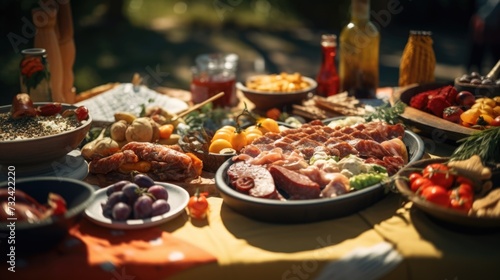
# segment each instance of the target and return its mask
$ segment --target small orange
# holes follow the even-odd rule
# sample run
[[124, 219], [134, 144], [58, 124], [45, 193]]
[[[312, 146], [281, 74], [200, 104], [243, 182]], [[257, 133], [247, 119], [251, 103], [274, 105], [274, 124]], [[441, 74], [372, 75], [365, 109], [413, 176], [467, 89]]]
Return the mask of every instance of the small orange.
[[209, 152], [212, 153], [220, 153], [221, 150], [227, 148], [233, 148], [231, 143], [227, 140], [223, 139], [217, 139], [210, 144], [209, 148]]

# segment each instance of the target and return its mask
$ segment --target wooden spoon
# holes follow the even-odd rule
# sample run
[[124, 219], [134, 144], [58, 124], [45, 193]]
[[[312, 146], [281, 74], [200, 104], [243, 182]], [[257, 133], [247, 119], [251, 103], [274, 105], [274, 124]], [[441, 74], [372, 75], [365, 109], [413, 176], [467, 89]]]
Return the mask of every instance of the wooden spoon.
[[219, 92], [219, 93], [198, 104], [197, 104], [190, 108], [182, 112], [177, 115], [171, 120], [172, 122], [198, 109], [206, 104], [207, 104], [221, 97], [226, 93], [223, 92]]

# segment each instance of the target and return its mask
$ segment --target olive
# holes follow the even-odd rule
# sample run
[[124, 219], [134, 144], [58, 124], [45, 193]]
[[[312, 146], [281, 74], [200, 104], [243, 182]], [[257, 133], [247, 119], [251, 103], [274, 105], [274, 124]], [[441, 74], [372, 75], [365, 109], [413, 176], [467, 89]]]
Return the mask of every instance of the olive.
[[459, 82], [465, 83], [469, 83], [471, 79], [470, 78], [468, 75], [465, 74], [463, 75], [459, 78]]
[[473, 78], [470, 82], [472, 84], [477, 85], [481, 84], [481, 80], [477, 78]]
[[476, 79], [481, 79], [481, 75], [477, 72], [472, 72], [470, 76], [471, 76], [471, 79], [478, 78]]
[[481, 84], [486, 85], [492, 85], [493, 83], [493, 81], [489, 78], [484, 78], [486, 79], [482, 80]]

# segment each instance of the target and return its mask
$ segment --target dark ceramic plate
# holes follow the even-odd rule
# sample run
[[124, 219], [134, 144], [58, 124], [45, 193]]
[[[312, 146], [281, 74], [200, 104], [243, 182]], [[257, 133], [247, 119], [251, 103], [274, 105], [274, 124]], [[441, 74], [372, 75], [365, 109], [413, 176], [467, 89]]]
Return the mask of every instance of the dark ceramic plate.
[[[385, 196], [385, 189], [383, 185], [377, 184], [358, 191], [342, 195], [335, 198], [331, 198], [289, 201], [281, 201], [252, 197], [248, 195], [238, 192], [229, 186], [227, 171], [233, 161], [230, 159], [222, 164], [215, 174], [216, 185], [225, 204], [241, 214], [254, 219], [265, 222], [290, 224], [295, 223], [306, 223], [336, 218], [352, 214], [373, 204]], [[408, 146], [409, 162], [413, 162], [418, 160], [423, 156], [424, 150], [424, 143], [414, 132], [406, 131], [403, 141]]]
[[[412, 205], [432, 217], [449, 225], [471, 228], [481, 229], [482, 228], [500, 228], [500, 217], [483, 217], [469, 216], [465, 213], [464, 213], [436, 205], [421, 198], [409, 189], [408, 181], [404, 179], [396, 179], [395, 184], [399, 192], [405, 197], [413, 203]], [[428, 159], [420, 160], [408, 165], [399, 171], [396, 178], [404, 177], [408, 177], [410, 173], [416, 169], [422, 169], [427, 165], [431, 163], [440, 163], [448, 161], [450, 158], [436, 158], [432, 159]], [[498, 179], [499, 173], [493, 173], [493, 176], [498, 178], [492, 178], [495, 183]], [[496, 183], [494, 186], [498, 186]]]

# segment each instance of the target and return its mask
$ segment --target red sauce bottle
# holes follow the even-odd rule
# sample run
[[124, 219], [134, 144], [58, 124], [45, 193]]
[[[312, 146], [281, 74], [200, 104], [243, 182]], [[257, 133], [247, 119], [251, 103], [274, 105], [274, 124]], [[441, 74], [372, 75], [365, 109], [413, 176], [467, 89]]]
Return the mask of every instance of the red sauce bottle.
[[337, 94], [339, 91], [340, 85], [339, 78], [335, 62], [336, 58], [337, 48], [337, 36], [333, 34], [323, 34], [321, 39], [322, 61], [321, 67], [316, 79], [318, 85], [316, 91], [316, 95], [325, 97]]

